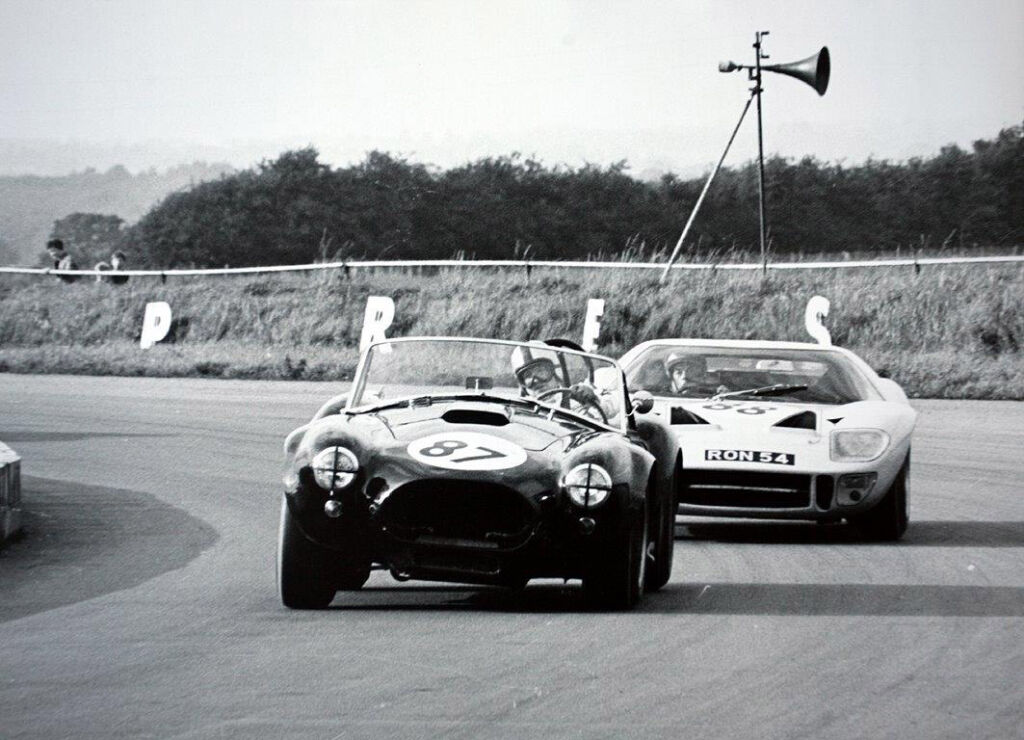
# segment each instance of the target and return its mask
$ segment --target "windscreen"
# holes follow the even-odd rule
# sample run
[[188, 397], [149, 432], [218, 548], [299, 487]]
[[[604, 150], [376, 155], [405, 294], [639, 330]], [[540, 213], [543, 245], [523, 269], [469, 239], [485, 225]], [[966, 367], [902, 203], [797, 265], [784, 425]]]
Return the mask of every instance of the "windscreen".
[[624, 428], [624, 407], [625, 395], [621, 371], [613, 360], [538, 343], [519, 343], [490, 340], [433, 338], [429, 339], [402, 339], [371, 346], [367, 351], [354, 384], [350, 407], [377, 405], [395, 399], [425, 395], [478, 395], [482, 397], [528, 399], [590, 418], [615, 428]]
[[880, 397], [860, 371], [841, 353], [824, 350], [710, 347], [667, 345], [653, 345], [635, 358], [624, 368], [630, 390], [646, 390], [657, 396], [702, 399], [719, 394], [775, 386], [807, 386], [771, 395], [765, 399], [777, 402], [843, 404], [861, 400], [874, 400]]

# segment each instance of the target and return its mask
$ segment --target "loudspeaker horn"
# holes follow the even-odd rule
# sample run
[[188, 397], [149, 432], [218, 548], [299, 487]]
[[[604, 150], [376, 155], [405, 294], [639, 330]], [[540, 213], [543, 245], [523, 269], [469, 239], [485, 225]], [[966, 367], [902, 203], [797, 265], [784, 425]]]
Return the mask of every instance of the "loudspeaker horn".
[[762, 71], [770, 71], [790, 76], [800, 80], [814, 88], [820, 96], [824, 95], [828, 87], [830, 75], [830, 55], [827, 47], [823, 47], [818, 53], [802, 60], [786, 64], [766, 65], [761, 67]]

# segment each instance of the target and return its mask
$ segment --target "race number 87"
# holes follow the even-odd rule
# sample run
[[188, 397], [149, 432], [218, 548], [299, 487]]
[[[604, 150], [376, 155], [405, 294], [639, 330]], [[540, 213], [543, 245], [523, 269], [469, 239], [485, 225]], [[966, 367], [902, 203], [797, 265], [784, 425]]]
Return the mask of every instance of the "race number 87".
[[526, 462], [528, 457], [525, 449], [511, 440], [489, 434], [451, 430], [412, 440], [407, 447], [407, 453], [413, 459], [430, 466], [462, 471], [493, 471], [513, 468]]
[[485, 454], [477, 454], [463, 455], [451, 458], [452, 463], [461, 463], [479, 460], [505, 458], [504, 453], [479, 445], [471, 448], [467, 443], [460, 440], [450, 439], [435, 440], [429, 447], [421, 449], [419, 453], [427, 457], [437, 458], [450, 456], [458, 450], [479, 451]]

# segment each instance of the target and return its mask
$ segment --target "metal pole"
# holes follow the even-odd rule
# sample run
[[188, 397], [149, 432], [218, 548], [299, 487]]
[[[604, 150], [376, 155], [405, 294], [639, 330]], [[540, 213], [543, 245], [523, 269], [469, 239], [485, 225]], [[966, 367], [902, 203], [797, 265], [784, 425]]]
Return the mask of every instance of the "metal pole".
[[704, 198], [708, 191], [712, 181], [721, 167], [753, 99], [753, 94], [747, 100], [740, 117], [717, 164], [708, 178], [700, 195], [697, 200], [680, 237], [660, 278], [660, 282], [664, 283], [674, 263], [697, 213], [701, 206]]
[[767, 274], [766, 220], [766, 204], [764, 184], [764, 168], [761, 95], [762, 90], [761, 61], [762, 57], [761, 46], [762, 36], [767, 35], [768, 31], [756, 32], [756, 41], [754, 45], [756, 62], [755, 83], [754, 93], [757, 97], [757, 119], [759, 158], [759, 201], [760, 243], [762, 267], [763, 274]]

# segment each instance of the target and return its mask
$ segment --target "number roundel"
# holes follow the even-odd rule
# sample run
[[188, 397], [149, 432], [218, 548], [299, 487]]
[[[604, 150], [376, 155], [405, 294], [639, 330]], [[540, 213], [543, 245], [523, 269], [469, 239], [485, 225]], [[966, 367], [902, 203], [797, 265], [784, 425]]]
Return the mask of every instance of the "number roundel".
[[408, 454], [414, 459], [431, 466], [454, 470], [478, 471], [507, 469], [523, 464], [527, 458], [526, 451], [517, 444], [495, 436], [472, 432], [446, 432], [423, 437], [412, 441], [407, 448]]

